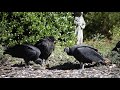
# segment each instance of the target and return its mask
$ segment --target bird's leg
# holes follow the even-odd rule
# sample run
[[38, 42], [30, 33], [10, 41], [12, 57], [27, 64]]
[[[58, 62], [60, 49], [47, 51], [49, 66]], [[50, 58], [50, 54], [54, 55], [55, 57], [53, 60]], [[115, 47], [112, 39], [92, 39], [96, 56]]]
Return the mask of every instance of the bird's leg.
[[23, 64], [22, 60], [19, 65], [21, 66], [25, 66], [25, 64]]
[[84, 63], [82, 62], [80, 62], [80, 73], [82, 73], [84, 69]]
[[84, 70], [84, 63], [82, 63], [82, 70]]
[[20, 66], [21, 65], [23, 64], [21, 60]]
[[46, 65], [45, 59], [42, 59], [41, 69], [45, 69], [46, 68], [45, 64]]
[[44, 58], [43, 61], [42, 67], [44, 67], [46, 64], [46, 60]]
[[99, 62], [97, 62], [96, 65], [98, 67], [103, 65]]
[[25, 60], [25, 68], [29, 68], [29, 61], [27, 60]]
[[22, 60], [18, 65], [22, 66], [23, 65]]
[[80, 64], [80, 69], [84, 69], [84, 65], [81, 61]]

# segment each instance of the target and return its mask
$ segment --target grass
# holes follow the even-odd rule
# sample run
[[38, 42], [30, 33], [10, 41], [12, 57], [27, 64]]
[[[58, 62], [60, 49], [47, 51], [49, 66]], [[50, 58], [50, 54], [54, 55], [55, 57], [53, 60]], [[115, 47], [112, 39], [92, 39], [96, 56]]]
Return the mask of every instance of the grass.
[[100, 41], [95, 40], [85, 41], [85, 43], [94, 47], [95, 48], [97, 48], [100, 53], [104, 56], [109, 52], [110, 52], [114, 45], [112, 44], [111, 46], [111, 41], [110, 41], [106, 39], [102, 40], [98, 40]]
[[77, 63], [75, 62], [79, 63], [75, 60], [75, 58], [71, 56], [69, 56], [64, 52], [64, 48], [66, 48], [61, 46], [56, 46], [55, 49], [49, 58], [47, 62], [48, 65], [49, 63], [49, 67], [55, 66], [58, 65], [63, 65], [63, 64], [68, 62]]
[[[84, 43], [94, 47], [95, 49], [96, 47], [103, 56], [104, 57], [108, 56], [109, 54], [110, 56], [111, 50], [115, 47], [116, 43], [120, 40], [120, 31], [119, 33], [120, 29], [118, 28], [114, 28], [115, 33], [114, 31], [113, 35], [112, 40], [104, 39], [106, 38], [102, 39], [97, 38], [96, 40], [94, 39], [89, 40], [85, 40]], [[58, 44], [56, 44], [55, 49], [51, 55], [48, 59], [46, 63], [47, 66], [50, 67], [58, 65], [63, 65], [65, 63], [70, 62], [74, 63], [78, 63], [80, 62], [76, 61], [74, 57], [70, 56], [69, 56], [64, 52], [64, 48], [67, 46], [61, 46]], [[12, 58], [12, 57], [8, 59], [13, 60], [13, 63], [15, 63], [19, 61], [20, 60], [16, 60], [15, 62], [15, 58]], [[0, 47], [0, 55], [2, 56], [3, 54], [3, 50], [1, 46]], [[117, 62], [120, 62], [120, 60], [116, 59], [117, 58], [115, 55], [114, 60], [114, 61], [117, 60]], [[113, 59], [112, 57], [111, 59]]]
[[[74, 57], [70, 56], [67, 55], [64, 51], [65, 46], [61, 46], [57, 44], [55, 47], [55, 49], [51, 55], [46, 62], [47, 67], [52, 67], [58, 65], [63, 65], [65, 63], [69, 63], [67, 62], [74, 63], [78, 63], [80, 62], [76, 61]], [[92, 46], [98, 49], [101, 54], [105, 57], [111, 50], [115, 45], [113, 42], [106, 39], [107, 40], [103, 39], [105, 40], [101, 40], [97, 41], [93, 40], [87, 41], [87, 39], [84, 43]], [[19, 60], [18, 58], [11, 57], [10, 55], [6, 55], [7, 58], [12, 61], [12, 64], [20, 63], [22, 61], [24, 62], [24, 60]], [[1, 50], [1, 55], [3, 52], [1, 48]]]

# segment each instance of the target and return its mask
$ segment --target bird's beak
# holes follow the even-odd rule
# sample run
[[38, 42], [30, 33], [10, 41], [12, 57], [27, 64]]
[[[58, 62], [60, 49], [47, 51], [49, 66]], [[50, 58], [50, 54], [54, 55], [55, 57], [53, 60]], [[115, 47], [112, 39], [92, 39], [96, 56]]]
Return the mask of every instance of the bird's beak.
[[69, 48], [64, 48], [64, 52], [67, 52], [67, 49]]

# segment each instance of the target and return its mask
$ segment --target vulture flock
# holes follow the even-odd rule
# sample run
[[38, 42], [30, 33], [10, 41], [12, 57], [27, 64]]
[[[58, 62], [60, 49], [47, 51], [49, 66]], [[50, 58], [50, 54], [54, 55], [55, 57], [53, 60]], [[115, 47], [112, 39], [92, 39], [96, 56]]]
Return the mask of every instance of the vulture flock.
[[[30, 61], [33, 61], [34, 63], [42, 65], [44, 60], [46, 61], [52, 53], [54, 51], [55, 47], [55, 43], [56, 39], [52, 36], [47, 36], [42, 39], [41, 39], [34, 45], [25, 44], [12, 46], [13, 47], [5, 47], [4, 52], [4, 54], [9, 54], [14, 57], [23, 58], [25, 62], [25, 63], [28, 67]], [[83, 44], [79, 44], [81, 45], [75, 45], [71, 47], [66, 47], [64, 48], [64, 52], [68, 54], [66, 55], [72, 56], [77, 60], [79, 61], [80, 65], [80, 67], [84, 69], [84, 64], [87, 63], [92, 63], [94, 62], [98, 64], [106, 65], [105, 59], [101, 55], [97, 49], [91, 46]], [[111, 51], [119, 51], [120, 49], [120, 40], [116, 45], [116, 47]], [[80, 13], [74, 13], [73, 17], [74, 16], [80, 16]]]
[[55, 42], [55, 38], [52, 36], [47, 36], [49, 37], [44, 37], [46, 38], [41, 39], [34, 45], [30, 45], [26, 44], [22, 45], [17, 45], [10, 47], [6, 47], [3, 54], [9, 54], [14, 57], [21, 58], [23, 58], [25, 62], [26, 65], [29, 65], [29, 61], [32, 61], [36, 63], [37, 64], [38, 64], [42, 65], [43, 61], [43, 60], [47, 60], [48, 58], [51, 54], [55, 47], [54, 48], [55, 44], [54, 46]]
[[[34, 63], [42, 65], [44, 59], [46, 61], [52, 53], [54, 51], [55, 47], [55, 41], [56, 41], [54, 37], [52, 36], [48, 36], [44, 38], [39, 40], [35, 45], [31, 45], [25, 44], [21, 45], [17, 45], [10, 47], [6, 47], [4, 50], [4, 54], [9, 54], [14, 57], [23, 58], [25, 62], [25, 63], [28, 67], [30, 61], [33, 61]], [[92, 63], [94, 62], [98, 64], [106, 65], [105, 59], [104, 59], [96, 48], [94, 48], [91, 46], [83, 44], [79, 44], [81, 45], [75, 45], [71, 47], [66, 47], [65, 46], [64, 51], [67, 55], [72, 56], [77, 60], [79, 61], [80, 65], [81, 68], [84, 69], [84, 64], [87, 63]], [[120, 48], [120, 40], [116, 45], [116, 47], [111, 51], [118, 51]]]

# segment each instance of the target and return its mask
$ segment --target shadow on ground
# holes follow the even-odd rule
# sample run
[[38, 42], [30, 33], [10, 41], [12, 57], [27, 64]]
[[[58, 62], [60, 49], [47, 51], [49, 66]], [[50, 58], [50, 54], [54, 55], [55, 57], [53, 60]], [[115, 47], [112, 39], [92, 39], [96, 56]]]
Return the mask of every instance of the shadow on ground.
[[[20, 64], [15, 64], [10, 67], [25, 67], [26, 65], [22, 63], [18, 63]], [[33, 65], [31, 62], [30, 65]]]
[[[65, 63], [63, 65], [59, 65], [51, 67], [52, 68], [46, 68], [50, 70], [56, 69], [59, 70], [68, 70], [72, 69], [70, 70], [76, 69], [80, 69], [80, 64], [76, 64], [69, 62]], [[85, 68], [88, 68], [96, 66], [96, 64], [92, 65], [85, 65], [84, 69]]]
[[[45, 69], [52, 70], [56, 69], [59, 70], [69, 70], [80, 69], [80, 64], [73, 63], [69, 62], [65, 63], [61, 65], [58, 65], [48, 68]], [[12, 65], [12, 67], [25, 67], [25, 64], [21, 63], [17, 64]], [[88, 68], [96, 66], [96, 64], [93, 64], [89, 65], [85, 65], [84, 68]], [[30, 63], [30, 66], [34, 64]]]

